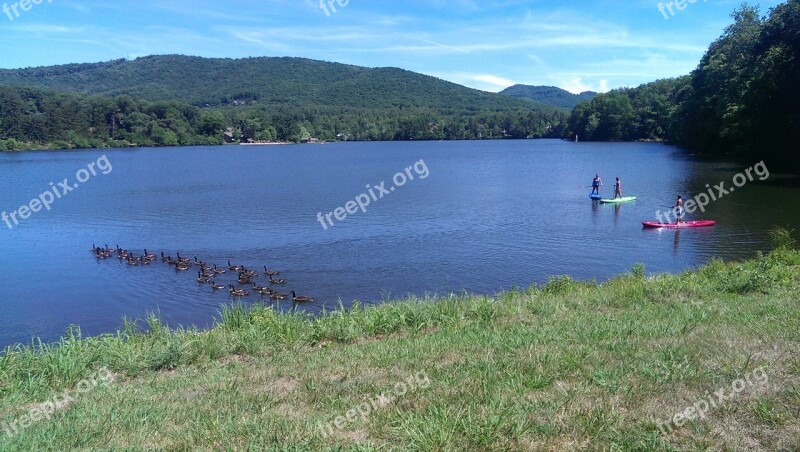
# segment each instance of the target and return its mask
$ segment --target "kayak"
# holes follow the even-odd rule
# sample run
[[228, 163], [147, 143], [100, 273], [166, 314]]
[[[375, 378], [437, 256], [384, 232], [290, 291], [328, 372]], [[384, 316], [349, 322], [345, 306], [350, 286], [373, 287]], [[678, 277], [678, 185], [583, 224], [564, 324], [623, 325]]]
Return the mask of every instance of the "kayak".
[[673, 229], [678, 228], [690, 228], [705, 227], [714, 226], [717, 222], [713, 220], [700, 220], [698, 221], [686, 221], [679, 223], [670, 223], [648, 222], [644, 222], [642, 223], [645, 228], [669, 228]]
[[598, 200], [602, 198], [602, 196], [598, 194], [590, 194], [590, 198], [594, 200]]
[[601, 199], [600, 202], [603, 203], [623, 203], [627, 202], [634, 201], [638, 198], [634, 196], [628, 196], [630, 197], [626, 197], [611, 199]]

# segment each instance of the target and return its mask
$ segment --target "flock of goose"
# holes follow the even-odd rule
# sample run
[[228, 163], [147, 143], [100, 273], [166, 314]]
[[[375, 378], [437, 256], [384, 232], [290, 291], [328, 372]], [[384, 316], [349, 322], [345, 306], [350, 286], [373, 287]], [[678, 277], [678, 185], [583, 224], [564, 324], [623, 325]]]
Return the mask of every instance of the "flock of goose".
[[[242, 265], [232, 265], [230, 261], [227, 262], [227, 268], [218, 268], [216, 264], [210, 265], [197, 258], [191, 259], [183, 257], [178, 252], [174, 258], [161, 252], [160, 260], [178, 272], [188, 271], [193, 267], [197, 269], [197, 283], [202, 284], [209, 284], [214, 291], [227, 289], [230, 294], [235, 297], [245, 297], [250, 296], [251, 292], [277, 301], [286, 300], [291, 296], [291, 301], [300, 303], [313, 302], [313, 298], [303, 295], [298, 295], [292, 290], [290, 295], [278, 292], [271, 287], [285, 284], [285, 280], [277, 277], [279, 272], [271, 270], [264, 266], [263, 274], [268, 278], [265, 285], [259, 285], [255, 280], [262, 272], [249, 269]], [[143, 253], [137, 256], [133, 252], [120, 248], [117, 244], [116, 248], [102, 247], [98, 247], [93, 244], [91, 251], [97, 260], [109, 259], [114, 257], [130, 266], [143, 266], [151, 264], [159, 259], [155, 254], [149, 253], [145, 248]], [[233, 284], [223, 285], [216, 283], [215, 278], [230, 271], [237, 273], [236, 283], [247, 288], [238, 288]]]

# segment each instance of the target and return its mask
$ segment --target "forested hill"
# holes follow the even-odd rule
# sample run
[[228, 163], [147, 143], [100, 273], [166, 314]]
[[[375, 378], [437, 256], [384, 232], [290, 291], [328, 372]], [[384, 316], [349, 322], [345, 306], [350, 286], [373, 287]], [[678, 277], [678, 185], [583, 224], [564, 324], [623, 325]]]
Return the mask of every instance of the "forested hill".
[[579, 94], [574, 94], [563, 89], [551, 86], [536, 86], [517, 84], [502, 91], [499, 93], [512, 97], [531, 100], [547, 105], [559, 108], [572, 109], [581, 102], [593, 99], [598, 93], [590, 91], [583, 92]]
[[440, 110], [502, 110], [542, 107], [532, 102], [472, 89], [433, 77], [395, 68], [370, 68], [298, 58], [270, 58], [222, 59], [167, 55], [89, 64], [76, 64], [0, 71], [0, 86], [20, 86], [104, 96], [130, 95], [135, 98], [151, 101], [179, 101], [199, 106], [243, 105], [307, 107], [312, 106], [374, 108], [424, 107]]
[[93, 64], [78, 64], [15, 70], [0, 70], [0, 150], [118, 146], [218, 144], [225, 142], [344, 140], [416, 140], [560, 137], [568, 112], [534, 102], [476, 90], [428, 76], [393, 68], [374, 69], [295, 58], [211, 59], [181, 56], [150, 56], [131, 61], [123, 60]]
[[584, 141], [664, 140], [697, 152], [713, 155], [737, 155], [749, 159], [770, 159], [777, 166], [800, 172], [800, 0], [790, 0], [770, 10], [764, 18], [758, 9], [744, 5], [732, 15], [734, 23], [728, 27], [720, 38], [713, 42], [695, 70], [689, 76], [650, 83], [636, 88], [615, 90], [578, 105], [573, 111], [563, 137], [573, 138], [576, 134]]

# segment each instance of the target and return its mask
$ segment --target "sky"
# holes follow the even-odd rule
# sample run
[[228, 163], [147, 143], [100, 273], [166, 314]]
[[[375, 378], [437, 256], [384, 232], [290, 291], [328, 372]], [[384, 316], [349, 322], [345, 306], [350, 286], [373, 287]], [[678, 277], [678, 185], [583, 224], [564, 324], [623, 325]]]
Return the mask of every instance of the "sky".
[[[732, 21], [730, 15], [743, 0], [686, 0], [681, 11], [669, 0], [580, 0], [574, 1], [502, 0], [321, 0], [182, 0], [0, 0], [0, 69], [104, 61], [158, 54], [179, 54], [212, 57], [291, 56], [371, 67], [399, 67], [494, 93], [514, 84], [558, 86], [574, 93], [590, 90], [604, 92], [612, 88], [637, 86], [658, 79], [689, 74], [708, 47]], [[782, 2], [777, 0], [754, 1], [750, 5], [760, 5], [762, 14]]]

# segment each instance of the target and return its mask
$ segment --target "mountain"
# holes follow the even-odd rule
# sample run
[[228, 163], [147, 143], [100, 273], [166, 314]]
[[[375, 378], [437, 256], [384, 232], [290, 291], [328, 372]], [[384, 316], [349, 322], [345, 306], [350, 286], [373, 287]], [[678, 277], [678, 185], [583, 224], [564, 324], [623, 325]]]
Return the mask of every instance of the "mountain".
[[557, 108], [570, 109], [574, 108], [579, 103], [593, 99], [598, 93], [590, 91], [583, 92], [577, 95], [556, 87], [548, 86], [535, 86], [518, 84], [505, 89], [499, 93], [515, 98], [531, 100], [539, 103]]
[[0, 70], [0, 86], [31, 87], [63, 92], [108, 96], [129, 95], [135, 98], [151, 101], [179, 101], [199, 106], [244, 105], [275, 106], [327, 106], [361, 108], [389, 108], [422, 107], [440, 110], [467, 110], [549, 109], [537, 103], [472, 89], [433, 77], [395, 68], [369, 68], [298, 58], [274, 58], [266, 57], [239, 59], [206, 58], [176, 55], [165, 55], [87, 64], [77, 64], [9, 70]]
[[0, 71], [0, 150], [118, 146], [160, 146], [246, 142], [337, 140], [415, 140], [537, 138], [561, 136], [568, 112], [529, 100], [476, 90], [432, 77], [396, 68], [369, 68], [297, 58], [218, 59], [169, 55], [87, 64], [76, 64]]

